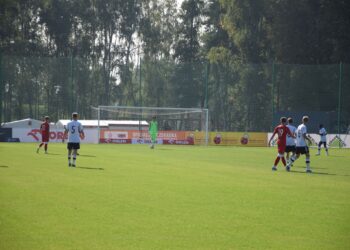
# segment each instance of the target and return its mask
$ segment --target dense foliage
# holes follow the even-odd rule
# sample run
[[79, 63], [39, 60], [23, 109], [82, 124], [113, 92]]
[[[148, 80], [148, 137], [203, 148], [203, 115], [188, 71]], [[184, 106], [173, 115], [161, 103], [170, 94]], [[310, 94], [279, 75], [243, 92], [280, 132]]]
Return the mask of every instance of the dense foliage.
[[[342, 72], [348, 72], [350, 60], [350, 1], [342, 0], [185, 0], [180, 4], [172, 0], [28, 0], [0, 0], [0, 54], [1, 58], [0, 77], [0, 122], [30, 116], [38, 119], [45, 114], [51, 114], [55, 119], [67, 117], [72, 110], [78, 110], [86, 119], [92, 116], [90, 107], [100, 105], [130, 105], [174, 107], [206, 107], [210, 108], [210, 129], [231, 130], [267, 130], [271, 124], [273, 113], [277, 111], [304, 111], [341, 112], [343, 126], [349, 123], [349, 102], [345, 102], [345, 96], [350, 96], [350, 76]], [[341, 80], [341, 95], [337, 89]]]

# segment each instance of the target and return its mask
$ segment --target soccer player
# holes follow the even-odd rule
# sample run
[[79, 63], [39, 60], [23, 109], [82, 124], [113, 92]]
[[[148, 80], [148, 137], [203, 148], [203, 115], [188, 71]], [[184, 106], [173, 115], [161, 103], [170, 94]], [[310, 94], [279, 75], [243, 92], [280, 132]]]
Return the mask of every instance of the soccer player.
[[37, 152], [38, 154], [40, 149], [44, 144], [45, 154], [49, 153], [47, 152], [49, 139], [50, 131], [49, 116], [45, 116], [44, 119], [43, 123], [40, 125], [40, 129], [42, 137], [42, 141], [40, 145], [39, 145], [37, 149]]
[[326, 152], [327, 157], [328, 156], [327, 139], [326, 137], [327, 133], [326, 129], [324, 128], [323, 124], [320, 124], [319, 127], [320, 143], [319, 141], [318, 148], [318, 153], [315, 155], [320, 155], [321, 147], [322, 143], [323, 144]]
[[158, 130], [158, 124], [156, 120], [156, 116], [154, 116], [153, 115], [152, 120], [149, 125], [149, 132], [151, 140], [151, 144], [150, 148], [153, 149], [154, 149], [154, 144], [155, 144], [157, 140]]
[[[286, 159], [288, 164], [290, 158], [289, 157], [290, 152], [291, 152], [293, 157], [295, 154], [296, 149], [296, 145], [295, 138], [291, 137], [288, 135], [287, 134], [286, 147], [286, 151], [285, 149], [286, 155]], [[296, 136], [296, 127], [291, 124], [293, 124], [293, 120], [290, 116], [287, 120], [288, 121], [288, 125], [287, 126], [293, 135]]]
[[[68, 135], [68, 142], [67, 146], [68, 152], [68, 163], [69, 167], [74, 167], [76, 166], [76, 162], [77, 150], [80, 149], [80, 135], [83, 139], [85, 137], [82, 124], [78, 121], [78, 113], [74, 112], [73, 114], [72, 112], [72, 121], [69, 122], [65, 128], [64, 137], [64, 138]], [[71, 158], [73, 158], [73, 161], [71, 161]]]
[[[277, 170], [277, 166], [280, 160], [282, 160], [283, 165], [286, 166], [286, 162], [284, 156], [286, 145], [286, 139], [287, 135], [292, 136], [290, 137], [295, 137], [286, 125], [287, 121], [287, 119], [286, 117], [282, 117], [281, 116], [280, 121], [281, 124], [275, 127], [274, 131], [269, 141], [269, 145], [271, 145], [271, 141], [277, 133], [278, 137], [277, 143], [278, 147], [278, 154], [276, 159], [272, 168], [273, 172]], [[289, 171], [288, 167], [287, 170]]]
[[312, 141], [308, 138], [307, 133], [307, 129], [306, 125], [309, 120], [309, 116], [303, 116], [302, 120], [302, 124], [299, 125], [296, 131], [296, 155], [291, 157], [290, 160], [291, 161], [287, 164], [287, 168], [290, 168], [291, 164], [303, 154], [307, 155], [306, 156], [306, 172], [308, 173], [312, 173], [312, 171], [310, 167], [310, 156], [309, 149], [307, 145], [307, 140], [311, 145]]

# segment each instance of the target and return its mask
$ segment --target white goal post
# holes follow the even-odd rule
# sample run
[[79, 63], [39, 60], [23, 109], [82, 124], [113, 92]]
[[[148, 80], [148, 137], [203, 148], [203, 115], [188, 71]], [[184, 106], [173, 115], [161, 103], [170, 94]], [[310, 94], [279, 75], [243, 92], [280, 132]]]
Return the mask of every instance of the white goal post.
[[158, 123], [158, 144], [202, 145], [208, 145], [209, 134], [208, 132], [209, 114], [208, 109], [194, 108], [153, 107], [116, 106], [100, 106], [92, 108], [95, 118], [98, 122], [98, 143], [130, 143], [134, 144], [149, 143], [148, 125], [154, 115]]

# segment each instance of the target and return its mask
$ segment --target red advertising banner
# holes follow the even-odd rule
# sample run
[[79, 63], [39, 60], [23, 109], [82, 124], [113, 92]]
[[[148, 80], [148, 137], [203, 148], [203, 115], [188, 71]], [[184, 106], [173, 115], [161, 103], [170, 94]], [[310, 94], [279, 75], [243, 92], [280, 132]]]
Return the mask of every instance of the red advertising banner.
[[[150, 137], [148, 131], [130, 130], [118, 130], [102, 129], [100, 132], [100, 143], [105, 143], [128, 144], [139, 144], [150, 143]], [[194, 145], [194, 136], [192, 132], [184, 131], [158, 131], [157, 144], [164, 144], [185, 145]]]

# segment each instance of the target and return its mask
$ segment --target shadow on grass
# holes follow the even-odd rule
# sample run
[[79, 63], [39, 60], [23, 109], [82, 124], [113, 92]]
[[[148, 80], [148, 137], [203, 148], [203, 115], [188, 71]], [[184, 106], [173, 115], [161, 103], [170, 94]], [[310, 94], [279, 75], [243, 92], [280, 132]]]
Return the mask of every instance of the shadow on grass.
[[[328, 168], [318, 167], [313, 167], [312, 165], [312, 169], [326, 169]], [[298, 168], [305, 169], [305, 167], [304, 167], [300, 167]]]
[[155, 150], [173, 150], [175, 149], [167, 148], [155, 148]]
[[326, 175], [337, 175], [335, 174], [329, 173], [317, 172], [313, 171], [312, 173], [308, 173], [305, 171], [301, 171], [291, 170], [290, 172], [294, 173], [307, 174], [311, 174]]
[[49, 155], [62, 155], [64, 154], [51, 153], [46, 153]]
[[0, 168], [9, 168], [9, 166], [4, 165], [0, 165]]
[[88, 155], [84, 154], [86, 155], [82, 154], [77, 155], [80, 157], [97, 157], [94, 155]]
[[91, 170], [104, 170], [104, 168], [100, 168], [90, 167], [81, 167], [77, 166], [76, 168], [84, 169]]

